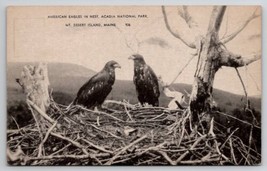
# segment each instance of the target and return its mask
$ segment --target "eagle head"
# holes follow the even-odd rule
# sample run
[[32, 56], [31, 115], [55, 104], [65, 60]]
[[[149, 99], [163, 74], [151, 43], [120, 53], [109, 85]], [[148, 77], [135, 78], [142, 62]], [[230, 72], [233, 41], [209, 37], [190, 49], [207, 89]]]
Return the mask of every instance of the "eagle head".
[[128, 58], [128, 59], [132, 59], [135, 63], [144, 64], [145, 64], [145, 61], [142, 55], [138, 54], [133, 54], [133, 55]]
[[105, 69], [110, 70], [114, 70], [116, 68], [121, 68], [121, 67], [117, 62], [112, 60], [112, 61], [107, 62], [105, 66]]

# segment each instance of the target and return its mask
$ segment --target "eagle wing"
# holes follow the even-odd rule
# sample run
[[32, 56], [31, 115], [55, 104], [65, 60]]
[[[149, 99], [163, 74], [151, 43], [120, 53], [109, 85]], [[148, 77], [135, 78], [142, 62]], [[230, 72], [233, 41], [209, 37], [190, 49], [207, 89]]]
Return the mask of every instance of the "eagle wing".
[[81, 104], [90, 108], [98, 104], [100, 104], [105, 100], [106, 96], [110, 93], [112, 85], [109, 85], [108, 80], [108, 74], [104, 72], [101, 72], [95, 75], [78, 90], [77, 96], [74, 102], [74, 104]]
[[151, 92], [152, 92], [154, 93], [150, 95], [155, 97], [157, 99], [160, 95], [159, 89], [158, 80], [156, 75], [150, 66], [146, 65], [144, 68], [144, 78], [146, 89], [147, 89]]

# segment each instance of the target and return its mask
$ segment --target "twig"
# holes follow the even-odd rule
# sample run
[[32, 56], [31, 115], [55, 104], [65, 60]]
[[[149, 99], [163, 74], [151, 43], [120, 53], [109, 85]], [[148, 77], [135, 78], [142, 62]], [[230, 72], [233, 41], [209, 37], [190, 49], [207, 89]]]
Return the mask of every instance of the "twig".
[[141, 165], [147, 163], [149, 163], [162, 157], [159, 156], [158, 157], [149, 159], [141, 162], [138, 164]]
[[221, 144], [220, 150], [223, 149], [226, 143], [230, 138], [231, 140], [232, 135], [238, 130], [240, 129], [238, 128], [237, 128], [233, 131], [232, 132], [227, 138], [222, 145]]
[[124, 122], [124, 121], [109, 114], [104, 112], [100, 111], [95, 112], [95, 111], [85, 108], [81, 106], [78, 107], [84, 110], [89, 112], [101, 114], [109, 117], [114, 119], [115, 120], [119, 121], [120, 122]]
[[162, 113], [162, 114], [156, 116], [151, 119], [147, 120], [150, 121], [152, 121], [156, 119], [162, 117], [160, 116], [166, 115], [166, 113]]
[[[228, 114], [222, 112], [216, 111], [216, 113], [221, 114], [236, 120], [245, 124], [252, 126], [253, 124], [250, 123], [237, 118]], [[255, 128], [261, 129], [261, 127], [254, 125]]]
[[133, 52], [131, 53], [135, 53], [135, 51], [129, 44], [127, 39], [125, 35], [121, 29], [119, 27], [115, 26], [116, 29], [123, 35], [125, 42], [126, 46]]
[[38, 113], [51, 123], [53, 124], [55, 121], [51, 118], [37, 106], [30, 100], [28, 99], [25, 101], [32, 106]]
[[168, 18], [166, 12], [165, 8], [166, 7], [162, 6], [162, 12], [163, 14], [166, 27], [173, 36], [179, 39], [186, 45], [191, 48], [196, 48], [195, 43], [194, 45], [194, 41], [188, 39], [190, 38], [186, 37], [184, 36], [186, 35], [181, 35], [178, 31], [174, 31], [169, 24]]
[[58, 138], [62, 139], [71, 143], [75, 146], [81, 149], [82, 149], [82, 150], [87, 156], [88, 153], [84, 147], [79, 143], [68, 138], [56, 133], [51, 132], [50, 134]]
[[[257, 89], [257, 90], [261, 92], [261, 88], [259, 86], [257, 82], [253, 76], [248, 70], [247, 68], [246, 71], [249, 75]], [[247, 66], [248, 65], [244, 66], [247, 67]]]
[[72, 144], [70, 142], [69, 144], [65, 146], [57, 151], [51, 154], [51, 156], [52, 156], [59, 153], [60, 152], [67, 148]]
[[124, 102], [120, 101], [110, 100], [105, 100], [104, 104], [105, 103], [112, 103], [120, 105], [124, 105], [123, 106], [125, 105], [130, 108], [135, 108], [135, 106], [129, 103]]
[[[228, 31], [228, 10], [226, 10], [227, 15], [226, 20], [226, 24], [225, 28], [226, 28], [224, 33], [221, 39], [224, 39]], [[228, 7], [228, 9], [229, 9], [229, 8]]]
[[69, 158], [78, 160], [81, 159], [85, 159], [99, 157], [106, 157], [110, 155], [109, 153], [100, 153], [98, 154], [92, 154], [76, 155], [53, 155], [37, 157], [26, 157], [23, 159], [27, 162], [32, 160], [36, 161], [37, 160], [47, 160], [64, 159]]
[[108, 153], [113, 154], [113, 152], [105, 149], [105, 148], [98, 146], [89, 141], [85, 139], [82, 139], [82, 140], [91, 146], [103, 152], [104, 152]]
[[229, 35], [223, 39], [221, 39], [221, 42], [225, 44], [226, 43], [230, 41], [236, 37], [250, 22], [251, 21], [256, 18], [260, 16], [261, 15], [256, 14], [257, 8], [256, 8], [252, 15], [245, 21], [243, 23], [239, 28]]
[[180, 16], [184, 19], [187, 24], [188, 24], [189, 28], [194, 28], [198, 26], [198, 24], [197, 24], [189, 13], [188, 11], [188, 7], [186, 6], [181, 7], [184, 9], [182, 10], [178, 9], [178, 12]]
[[165, 141], [163, 143], [159, 144], [156, 146], [150, 147], [146, 149], [138, 149], [137, 152], [138, 152], [137, 156], [140, 156], [147, 152], [152, 150], [155, 151], [159, 150], [161, 148], [168, 143]]
[[43, 146], [47, 139], [52, 130], [54, 129], [57, 124], [57, 120], [48, 130], [44, 138], [40, 144], [39, 147], [38, 156], [39, 158], [42, 154], [42, 152]]
[[181, 155], [175, 162], [175, 166], [176, 165], [181, 162], [184, 157], [188, 154], [189, 154], [189, 152], [197, 146], [200, 142], [200, 141], [204, 140], [207, 136], [208, 135], [204, 135], [200, 137], [199, 137], [188, 150]]
[[37, 119], [34, 113], [34, 111], [31, 105], [27, 103], [28, 107], [29, 108], [34, 119], [37, 126], [37, 127], [39, 134], [39, 135], [42, 140], [43, 135], [40, 127], [40, 124]]
[[214, 158], [216, 159], [212, 159], [200, 160], [196, 160], [182, 161], [179, 163], [184, 164], [192, 164], [190, 165], [196, 164], [205, 163], [218, 162], [222, 160], [219, 158]]
[[132, 122], [133, 120], [133, 119], [131, 115], [127, 109], [126, 105], [124, 105], [124, 108], [126, 113], [130, 119]]
[[233, 146], [232, 143], [232, 138], [229, 139], [229, 144], [232, 158], [235, 164], [238, 165], [236, 159]]
[[15, 123], [18, 130], [20, 129], [19, 125], [13, 116], [11, 116], [12, 119]]
[[167, 154], [166, 152], [160, 151], [156, 151], [163, 156], [171, 165], [176, 165], [176, 162], [170, 159], [170, 158]]
[[248, 149], [246, 158], [249, 158], [250, 154], [251, 147], [252, 139], [253, 129], [253, 125], [252, 125], [250, 130], [249, 141]]
[[193, 54], [192, 56], [182, 68], [178, 73], [174, 79], [173, 80], [168, 86], [172, 85], [182, 73], [184, 70], [190, 63], [195, 56]]
[[110, 132], [103, 130], [92, 124], [87, 124], [89, 125], [100, 131], [104, 132], [112, 136], [113, 137], [117, 138], [118, 139], [124, 139]]
[[249, 101], [248, 96], [245, 85], [239, 72], [237, 68], [235, 68], [236, 71], [242, 85], [244, 93], [245, 93], [246, 101], [246, 108], [249, 108], [249, 103], [248, 105]]
[[141, 137], [133, 142], [126, 146], [111, 158], [109, 161], [104, 164], [106, 165], [111, 165], [116, 158], [122, 153], [126, 151], [127, 149], [143, 140], [147, 138], [147, 135], [145, 135]]
[[214, 118], [212, 118], [210, 124], [210, 129], [208, 134], [212, 136], [214, 138], [215, 146], [217, 153], [226, 160], [229, 161], [229, 159], [223, 154], [222, 154], [220, 150], [218, 141], [216, 140], [216, 136], [214, 132]]

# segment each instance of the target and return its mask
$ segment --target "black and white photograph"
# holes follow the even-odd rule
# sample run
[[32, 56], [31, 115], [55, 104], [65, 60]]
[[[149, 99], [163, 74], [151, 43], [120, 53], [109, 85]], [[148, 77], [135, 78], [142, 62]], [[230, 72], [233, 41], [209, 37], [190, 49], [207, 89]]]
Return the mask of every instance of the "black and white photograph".
[[6, 10], [7, 51], [6, 56], [7, 101], [6, 158], [7, 164], [11, 166], [104, 166], [108, 165], [123, 166], [228, 166], [261, 165], [262, 157], [261, 135], [262, 67], [262, 6], [253, 5], [240, 6], [222, 5], [204, 6], [190, 5], [137, 6], [9, 6]]

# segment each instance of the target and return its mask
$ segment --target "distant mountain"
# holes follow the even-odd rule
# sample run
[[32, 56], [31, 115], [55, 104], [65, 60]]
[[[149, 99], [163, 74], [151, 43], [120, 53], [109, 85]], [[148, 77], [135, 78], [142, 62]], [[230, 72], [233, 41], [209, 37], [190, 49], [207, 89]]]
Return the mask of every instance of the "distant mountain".
[[[48, 63], [48, 73], [50, 82], [53, 88], [54, 87], [62, 87], [59, 85], [64, 85], [68, 79], [74, 79], [77, 77], [82, 77], [89, 78], [96, 73], [96, 72], [87, 68], [83, 66], [74, 64], [66, 63]], [[30, 64], [30, 65], [34, 64], [37, 65], [37, 63], [14, 62], [13, 62], [9, 62], [11, 63], [7, 63], [7, 87], [9, 88], [13, 88], [18, 86], [16, 82], [15, 83], [15, 79], [20, 77], [21, 72], [24, 66]]]
[[[75, 96], [80, 87], [92, 76], [97, 72], [91, 70], [79, 65], [74, 64], [60, 63], [48, 63], [48, 71], [50, 82], [50, 86], [53, 90], [53, 94], [54, 98], [57, 102], [67, 104], [71, 102]], [[33, 63], [7, 63], [7, 78], [8, 100], [8, 104], [12, 105], [14, 101], [22, 100], [25, 98], [23, 94], [19, 85], [15, 81], [15, 79], [20, 77], [20, 74], [24, 65]], [[229, 112], [236, 108], [243, 108], [245, 103], [245, 99], [243, 96], [230, 93], [222, 90], [214, 89], [213, 96], [219, 107], [224, 110]], [[108, 97], [108, 99], [122, 100], [124, 99], [128, 101], [133, 104], [138, 102], [134, 85], [132, 81], [124, 80], [116, 80], [112, 91]], [[184, 92], [185, 90], [190, 93], [192, 85], [186, 84], [174, 84], [172, 87], [177, 91]], [[256, 110], [260, 111], [261, 107], [261, 97], [250, 97], [251, 103]], [[160, 106], [166, 106], [170, 99], [161, 92], [160, 101]]]
[[[226, 91], [215, 89], [213, 89], [213, 97], [216, 102], [220, 108], [225, 110], [225, 111], [229, 112], [235, 109], [236, 108], [243, 108], [245, 104], [245, 97], [241, 95], [234, 94]], [[116, 99], [127, 99], [132, 103], [136, 103], [138, 102], [136, 94], [135, 88], [132, 81], [121, 80], [117, 80], [114, 85], [114, 87], [112, 91], [109, 96], [109, 98]], [[182, 83], [178, 84], [177, 83], [172, 85], [172, 88], [175, 90], [183, 93], [186, 94], [185, 91], [186, 91], [191, 94], [192, 86], [192, 85]], [[252, 108], [253, 106], [256, 110], [261, 111], [261, 98], [253, 96], [249, 98], [251, 102]], [[160, 105], [163, 106], [167, 106], [169, 102], [170, 98], [165, 96], [162, 91], [160, 97]], [[188, 102], [189, 98], [188, 96], [187, 100]]]

